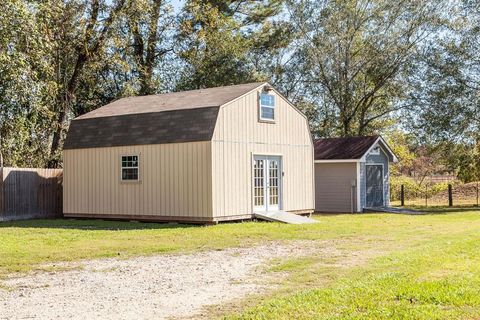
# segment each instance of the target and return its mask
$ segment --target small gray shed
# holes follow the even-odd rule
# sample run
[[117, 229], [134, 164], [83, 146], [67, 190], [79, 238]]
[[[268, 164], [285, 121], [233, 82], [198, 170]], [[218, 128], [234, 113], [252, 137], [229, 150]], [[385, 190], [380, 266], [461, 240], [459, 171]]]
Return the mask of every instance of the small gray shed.
[[389, 163], [398, 161], [395, 155], [381, 136], [369, 136], [365, 137], [354, 137], [319, 139], [314, 142], [315, 154], [315, 212], [361, 212], [366, 208], [384, 207], [389, 205]]

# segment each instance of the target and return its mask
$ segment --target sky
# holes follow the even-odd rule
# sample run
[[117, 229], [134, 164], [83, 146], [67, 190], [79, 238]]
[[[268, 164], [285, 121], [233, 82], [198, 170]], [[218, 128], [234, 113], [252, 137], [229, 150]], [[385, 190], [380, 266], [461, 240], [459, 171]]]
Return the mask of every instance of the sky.
[[184, 0], [172, 0], [171, 2], [174, 8], [175, 12], [178, 12], [181, 8], [184, 2]]

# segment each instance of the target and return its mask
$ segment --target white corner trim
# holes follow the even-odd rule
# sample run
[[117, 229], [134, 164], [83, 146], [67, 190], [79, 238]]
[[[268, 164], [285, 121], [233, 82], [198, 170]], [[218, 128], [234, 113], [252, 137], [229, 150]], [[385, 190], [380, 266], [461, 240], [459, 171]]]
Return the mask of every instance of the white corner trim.
[[361, 186], [360, 171], [361, 173], [360, 166], [360, 162], [357, 162], [356, 165], [356, 173], [357, 181], [356, 185], [357, 199], [357, 212], [361, 212], [362, 211], [361, 204]]

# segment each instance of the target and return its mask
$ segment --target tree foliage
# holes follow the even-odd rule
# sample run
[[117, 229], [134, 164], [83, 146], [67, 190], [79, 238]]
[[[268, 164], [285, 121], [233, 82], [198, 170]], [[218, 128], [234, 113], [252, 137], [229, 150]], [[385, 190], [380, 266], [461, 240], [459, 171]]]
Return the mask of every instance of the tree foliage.
[[411, 121], [410, 129], [418, 132], [424, 136], [425, 140], [435, 143], [449, 141], [466, 142], [473, 146], [480, 140], [480, 56], [479, 52], [480, 44], [480, 1], [467, 0], [457, 7], [458, 13], [451, 18], [444, 31], [441, 39], [418, 56], [416, 60], [416, 67], [420, 72], [412, 74], [410, 79], [417, 89], [412, 94], [411, 101], [417, 108], [408, 117]]
[[71, 119], [124, 96], [142, 95], [267, 80], [274, 85], [306, 114], [315, 137], [384, 134], [403, 162], [394, 169], [399, 173], [413, 174], [413, 170], [437, 170], [438, 166], [457, 173], [465, 181], [479, 179], [480, 85], [480, 0], [437, 1], [415, 0], [388, 1], [384, 0], [205, 0], [186, 0], [177, 9], [170, 0], [4, 0], [0, 17], [0, 161], [9, 166], [60, 167], [63, 141]]
[[1, 158], [6, 165], [27, 166], [42, 166], [48, 157], [48, 129], [51, 124], [51, 120], [55, 115], [52, 109], [52, 99], [55, 95], [56, 86], [48, 79], [55, 71], [45, 58], [51, 48], [49, 42], [44, 39], [42, 26], [33, 12], [33, 5], [19, 0], [6, 0], [3, 4], [0, 14], [1, 25], [0, 30], [0, 133]]
[[[302, 0], [299, 4], [296, 0], [289, 5], [294, 25], [303, 40], [296, 54], [302, 73], [301, 85], [307, 89], [311, 98], [321, 102], [329, 110], [319, 116], [332, 118], [319, 121], [329, 123], [328, 127], [336, 127], [334, 133], [345, 136], [369, 134], [390, 125], [390, 118], [394, 112], [408, 106], [404, 102], [409, 85], [405, 80], [404, 73], [408, 72], [413, 57], [420, 44], [436, 30], [436, 23], [439, 18], [440, 9], [444, 10], [444, 2], [440, 1], [435, 2], [407, 0], [402, 1], [370, 0], [358, 1], [354, 0], [340, 1]], [[324, 134], [324, 129], [321, 127], [316, 130], [319, 136]]]
[[260, 56], [264, 53], [288, 45], [288, 35], [283, 34], [287, 27], [282, 23], [271, 20], [282, 11], [282, 0], [257, 1], [253, 0], [208, 1], [188, 0], [183, 10], [178, 37], [182, 45], [179, 56], [185, 66], [178, 83], [178, 89], [192, 89], [258, 81], [268, 79], [255, 62], [255, 58]]

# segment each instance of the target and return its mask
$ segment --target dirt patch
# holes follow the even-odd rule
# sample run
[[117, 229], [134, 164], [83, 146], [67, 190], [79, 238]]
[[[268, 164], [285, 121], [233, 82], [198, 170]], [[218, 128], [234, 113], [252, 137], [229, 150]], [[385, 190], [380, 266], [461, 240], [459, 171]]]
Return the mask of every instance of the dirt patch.
[[288, 243], [272, 242], [264, 245], [248, 248], [236, 248], [190, 254], [153, 256], [132, 258], [127, 260], [105, 259], [69, 263], [55, 264], [63, 268], [76, 268], [70, 271], [48, 272], [39, 272], [25, 276], [6, 279], [0, 282], [0, 286], [9, 286], [10, 290], [0, 290], [0, 319], [48, 318], [75, 319], [136, 319], [185, 318], [200, 313], [205, 307], [232, 301], [270, 288], [268, 277], [273, 275], [265, 271], [267, 262], [272, 259], [301, 257], [316, 254], [323, 254], [330, 257], [342, 255], [333, 242], [293, 241]]

